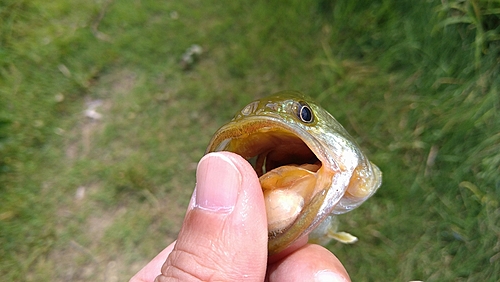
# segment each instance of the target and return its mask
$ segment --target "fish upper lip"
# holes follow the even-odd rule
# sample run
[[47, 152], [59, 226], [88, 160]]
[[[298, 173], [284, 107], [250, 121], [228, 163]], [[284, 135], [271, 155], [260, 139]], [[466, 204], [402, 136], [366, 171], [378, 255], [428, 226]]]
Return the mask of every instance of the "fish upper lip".
[[[264, 120], [268, 120], [280, 125], [284, 129], [288, 132], [298, 137], [314, 154], [323, 165], [328, 162], [328, 158], [323, 150], [321, 150], [324, 146], [313, 134], [309, 132], [305, 129], [298, 125], [297, 126], [298, 121], [293, 123], [288, 122], [281, 117], [269, 114], [253, 114], [240, 119], [234, 119], [230, 122], [220, 128], [217, 132], [228, 130], [238, 130], [230, 128], [233, 126], [238, 126], [237, 123], [250, 123], [259, 121]], [[256, 133], [261, 129], [265, 128], [265, 125], [250, 132], [244, 132], [247, 133]], [[212, 141], [209, 147], [212, 147]]]

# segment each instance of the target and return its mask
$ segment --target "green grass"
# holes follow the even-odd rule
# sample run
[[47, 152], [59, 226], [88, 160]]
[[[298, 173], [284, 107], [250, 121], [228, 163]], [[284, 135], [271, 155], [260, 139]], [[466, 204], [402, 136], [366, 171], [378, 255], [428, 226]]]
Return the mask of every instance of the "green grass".
[[[71, 1], [4, 1], [0, 4], [0, 262], [1, 281], [67, 281], [126, 280], [176, 236], [194, 183], [195, 166], [214, 131], [249, 101], [284, 89], [297, 89], [314, 97], [342, 123], [384, 173], [384, 183], [375, 196], [358, 209], [341, 218], [341, 228], [361, 238], [355, 245], [330, 244], [330, 249], [342, 260], [354, 281], [500, 281], [500, 55], [500, 1], [367, 1], [321, 0], [277, 2], [259, 1]], [[205, 49], [198, 62], [189, 70], [182, 70], [179, 58], [194, 43]], [[96, 120], [84, 116], [85, 111], [93, 102], [103, 118]]]

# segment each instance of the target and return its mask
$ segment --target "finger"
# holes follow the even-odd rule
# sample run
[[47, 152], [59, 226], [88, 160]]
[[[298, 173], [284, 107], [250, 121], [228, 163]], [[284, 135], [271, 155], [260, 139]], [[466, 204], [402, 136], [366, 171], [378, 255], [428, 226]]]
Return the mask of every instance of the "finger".
[[209, 153], [198, 163], [197, 176], [197, 183], [193, 197], [175, 246], [162, 269], [162, 276], [157, 277], [157, 281], [199, 281], [215, 280], [224, 281], [263, 281], [265, 274], [267, 255], [267, 225], [263, 195], [256, 173], [247, 161], [235, 154], [227, 152]]
[[175, 241], [164, 249], [136, 274], [128, 282], [153, 282], [156, 277], [161, 274], [161, 267], [165, 262], [168, 256], [172, 251], [175, 245]]
[[266, 281], [272, 282], [289, 281], [319, 281], [342, 282], [346, 282], [350, 281], [349, 275], [339, 260], [328, 250], [321, 246], [313, 244], [308, 244], [297, 250], [281, 260], [270, 265], [269, 268]]

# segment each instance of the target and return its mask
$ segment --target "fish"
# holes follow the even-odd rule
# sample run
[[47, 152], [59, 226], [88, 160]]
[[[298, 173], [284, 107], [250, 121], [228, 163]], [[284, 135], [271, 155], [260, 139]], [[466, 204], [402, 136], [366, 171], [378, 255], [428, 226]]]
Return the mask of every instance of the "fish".
[[232, 120], [215, 132], [205, 152], [228, 151], [240, 155], [251, 164], [259, 178], [265, 201], [268, 229], [268, 255], [279, 253], [304, 236], [308, 236], [310, 241], [324, 243], [326, 238], [348, 243], [355, 242], [357, 238], [345, 232], [338, 232], [336, 216], [350, 211], [359, 206], [374, 194], [382, 184], [382, 174], [379, 168], [368, 159], [354, 139], [334, 117], [309, 97], [298, 91], [286, 90], [252, 102], [239, 111]]

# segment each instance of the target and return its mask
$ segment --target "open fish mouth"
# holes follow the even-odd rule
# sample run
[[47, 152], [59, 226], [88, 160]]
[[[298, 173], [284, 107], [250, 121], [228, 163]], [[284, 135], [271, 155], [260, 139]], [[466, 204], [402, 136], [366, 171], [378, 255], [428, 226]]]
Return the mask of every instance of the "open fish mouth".
[[[259, 177], [272, 170], [278, 167], [286, 165], [301, 165], [308, 164], [316, 166], [315, 172], [321, 167], [321, 162], [312, 150], [296, 132], [283, 123], [268, 118], [266, 119], [255, 119], [255, 121], [249, 121], [237, 128], [233, 129], [229, 126], [220, 130], [222, 138], [226, 134], [231, 137], [227, 138], [214, 148], [214, 152], [224, 150], [233, 152], [240, 155], [251, 163]], [[245, 134], [238, 134], [243, 131]]]
[[[320, 193], [330, 186], [332, 171], [331, 164], [326, 163], [319, 150], [320, 146], [310, 134], [299, 128], [294, 128], [278, 119], [271, 117], [266, 116], [249, 118], [236, 126], [230, 123], [219, 130], [215, 138], [208, 147], [207, 152], [218, 151], [228, 151], [238, 154], [249, 161], [259, 178], [265, 198], [268, 221], [268, 230], [270, 239], [279, 237], [286, 233], [300, 221], [300, 226], [311, 225], [315, 218], [320, 206], [321, 200], [325, 197], [325, 193]], [[317, 197], [318, 193], [322, 194]]]
[[206, 152], [219, 151], [229, 151], [238, 154], [247, 160], [251, 164], [259, 178], [261, 178], [270, 172], [281, 167], [290, 166], [295, 167], [315, 173], [319, 171], [323, 165], [322, 156], [316, 152], [319, 145], [310, 134], [303, 130], [292, 127], [278, 119], [266, 116], [249, 118], [246, 122], [236, 125], [229, 124], [223, 127], [216, 133], [217, 138], [212, 140]]

